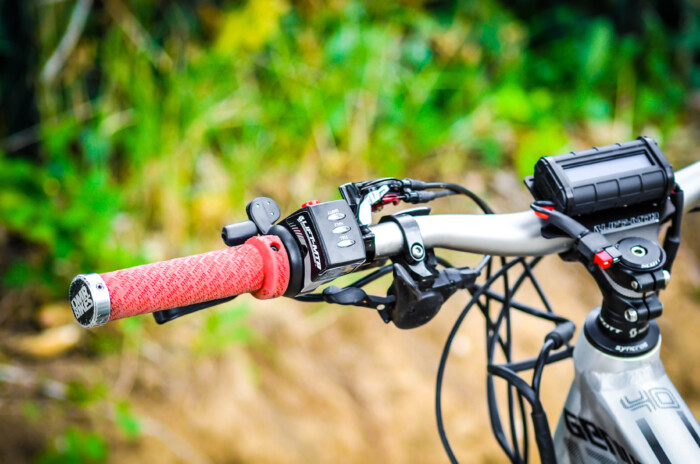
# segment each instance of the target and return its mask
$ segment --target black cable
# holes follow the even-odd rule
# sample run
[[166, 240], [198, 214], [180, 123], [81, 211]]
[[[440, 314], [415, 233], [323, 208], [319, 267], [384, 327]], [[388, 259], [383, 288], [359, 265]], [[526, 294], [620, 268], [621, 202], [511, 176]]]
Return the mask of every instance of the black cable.
[[[512, 334], [510, 304], [512, 297], [508, 282], [508, 273], [506, 272], [503, 276], [504, 295], [506, 300], [502, 306], [500, 315], [505, 315], [505, 345], [506, 349], [504, 353], [507, 362], [511, 362], [512, 358]], [[522, 462], [523, 458], [520, 450], [519, 441], [517, 438], [516, 419], [516, 415], [514, 405], [514, 387], [508, 384], [506, 385], [508, 406], [508, 412], [511, 440], [514, 455], [518, 462]], [[521, 422], [525, 422], [521, 409]], [[498, 331], [500, 332], [500, 326]]]
[[[512, 298], [524, 280], [524, 273], [522, 273], [511, 289], [508, 283], [508, 276], [507, 272], [503, 274], [504, 292], [504, 301], [495, 323], [492, 322], [492, 333], [487, 338], [487, 364], [493, 364], [496, 346], [496, 337], [500, 338], [501, 327], [504, 321], [506, 322], [506, 330], [505, 343], [499, 343], [502, 352], [507, 362], [511, 362], [512, 358], [512, 333], [509, 329], [510, 321], [510, 310]], [[515, 411], [513, 403], [513, 386], [507, 383], [508, 409], [508, 416], [513, 452], [513, 462], [522, 463], [524, 460], [519, 448], [519, 441], [517, 438], [517, 430], [515, 424]], [[526, 431], [527, 423], [527, 419], [524, 413], [524, 408], [520, 407], [520, 416], [522, 428]], [[489, 394], [495, 402], [495, 389], [491, 387]], [[527, 262], [523, 259], [517, 259], [513, 261], [523, 263]], [[495, 418], [500, 424], [500, 415]], [[503, 263], [506, 258], [502, 258]]]
[[[511, 307], [532, 316], [558, 323], [568, 322], [569, 320], [553, 313], [542, 311], [520, 302], [511, 301]], [[499, 302], [505, 301], [503, 295], [494, 291], [489, 289], [486, 293], [489, 297]]]
[[[517, 462], [519, 459], [510, 448], [501, 423], [497, 405], [495, 402], [495, 387], [491, 378], [487, 378], [487, 397], [489, 401], [489, 412], [493, 433], [503, 450], [508, 455], [512, 462]], [[487, 289], [484, 293], [486, 301], [483, 303], [477, 299], [476, 301], [484, 316], [488, 340], [487, 345], [495, 338], [502, 351], [507, 353], [507, 340], [503, 339], [495, 328], [495, 324], [491, 319], [490, 315], [491, 299], [487, 294], [491, 289], [485, 285], [481, 288]], [[491, 265], [492, 261], [488, 261], [487, 280], [491, 278]], [[501, 262], [505, 263], [505, 258], [501, 258]], [[488, 358], [492, 361], [493, 357]]]
[[513, 385], [528, 401], [532, 409], [531, 416], [535, 430], [535, 437], [542, 461], [548, 463], [556, 461], [554, 450], [553, 442], [546, 415], [538, 395], [533, 387], [529, 385], [518, 375], [502, 365], [492, 365], [488, 367], [489, 376], [497, 376], [505, 379], [508, 383]]
[[422, 199], [421, 203], [432, 201], [436, 199], [445, 197], [459, 194], [459, 192], [455, 192], [450, 190], [443, 190], [436, 192], [418, 192], [423, 195], [418, 196]]
[[[546, 422], [546, 414], [539, 401], [539, 386], [544, 365], [557, 360], [570, 357], [572, 350], [567, 343], [567, 348], [557, 355], [557, 359], [550, 359], [549, 354], [553, 348], [553, 341], [547, 341], [540, 354], [533, 364], [535, 371], [533, 375], [533, 388], [534, 396], [533, 401], [528, 398], [534, 410], [531, 416], [535, 430], [536, 440], [542, 456], [551, 456], [553, 452], [552, 441], [548, 426]], [[532, 272], [532, 266], [537, 263], [539, 258], [535, 258], [532, 262], [522, 261], [524, 270], [508, 293], [503, 296], [503, 311], [509, 310], [511, 301], [518, 288], [525, 278], [529, 278], [535, 287], [539, 287], [539, 283]], [[492, 370], [496, 344], [493, 336], [490, 336], [487, 353], [489, 373], [510, 371], [511, 377], [499, 374], [498, 375], [506, 380], [508, 384], [516, 387], [522, 396], [523, 390], [513, 382], [513, 378], [519, 378], [515, 372], [509, 370], [506, 366], [500, 365], [497, 370]], [[489, 407], [498, 410], [493, 384], [493, 380], [489, 378], [488, 386], [489, 400]], [[500, 422], [500, 415], [492, 413], [492, 422], [494, 433], [501, 432], [503, 428]], [[492, 325], [494, 330], [499, 330], [504, 320], [503, 314], [499, 314], [499, 319]], [[527, 435], [527, 423], [522, 406], [520, 412], [523, 419], [523, 435]], [[511, 462], [527, 462], [528, 456], [521, 457], [516, 454]], [[544, 318], [550, 320], [555, 316], [551, 313], [544, 313], [549, 316]], [[544, 304], [548, 304], [545, 298], [541, 298]], [[520, 363], [522, 368], [526, 367]]]
[[[487, 318], [487, 360], [489, 367], [493, 366], [496, 346], [500, 347], [504, 354], [508, 359], [507, 347], [511, 340], [502, 341], [500, 337], [500, 329], [505, 320], [507, 324], [507, 313], [511, 307], [556, 323], [568, 322], [568, 320], [549, 312], [552, 308], [547, 308], [547, 312], [538, 310], [513, 301], [514, 296], [526, 278], [531, 280], [536, 288], [540, 288], [539, 295], [543, 296], [539, 283], [532, 272], [532, 267], [538, 263], [541, 258], [537, 257], [530, 262], [521, 258], [510, 263], [520, 262], [524, 269], [512, 287], [508, 288], [503, 296], [487, 288], [485, 293], [486, 297], [502, 301], [502, 308], [496, 321], [490, 320], [489, 314], [484, 314]], [[499, 443], [509, 457], [512, 462], [528, 462], [527, 445], [523, 444], [523, 455], [519, 455], [517, 445], [514, 445], [513, 453], [506, 441], [500, 418], [493, 379], [490, 375], [487, 382], [487, 389], [492, 428]], [[535, 414], [538, 423], [536, 431], [538, 446], [548, 451], [550, 447], [551, 436], [545, 437], [538, 436], [543, 433], [542, 417], [546, 418], [545, 412], [541, 410]], [[528, 423], [523, 406], [519, 404], [520, 413], [522, 421], [523, 439], [527, 441], [528, 429]], [[547, 355], [543, 359], [545, 364], [570, 357], [571, 349], [567, 348], [548, 361]], [[519, 370], [536, 366], [536, 360], [510, 364], [514, 367], [517, 366]], [[513, 405], [511, 400], [509, 404], [509, 417], [512, 412]], [[540, 298], [545, 305], [550, 306], [545, 298]], [[513, 421], [510, 420], [511, 434], [513, 434]], [[513, 387], [509, 379], [505, 380]], [[519, 400], [522, 394], [519, 388]], [[512, 376], [517, 376], [514, 371]]]
[[[488, 310], [487, 306], [490, 302], [492, 298], [488, 294], [493, 291], [487, 290], [484, 294], [487, 300], [487, 304], [478, 300], [476, 301], [476, 305], [478, 306], [485, 318], [487, 334], [493, 332], [494, 322], [487, 316]], [[505, 350], [506, 348], [505, 340], [499, 336], [497, 341], [502, 350]], [[471, 288], [470, 290], [473, 295], [476, 290]], [[496, 300], [500, 302], [502, 301]]]
[[528, 402], [533, 409], [537, 408], [538, 402], [533, 389], [518, 375], [506, 368], [500, 365], [493, 365], [488, 367], [488, 373], [493, 376], [498, 376], [508, 381], [508, 383], [513, 385], [523, 396]]
[[546, 415], [541, 402], [533, 387], [525, 382], [520, 376], [501, 365], [492, 365], [488, 367], [489, 377], [497, 376], [502, 378], [515, 387], [518, 391], [528, 402], [532, 409], [531, 416], [535, 431], [535, 437], [542, 461], [546, 463], [555, 462], [555, 456], [553, 442]]
[[[499, 314], [499, 317], [493, 325], [492, 330], [497, 334], [500, 332], [500, 328], [502, 323], [510, 309], [510, 302], [514, 294], [519, 288], [524, 281], [525, 277], [524, 272], [516, 281], [512, 289], [508, 289], [509, 291], [506, 295], [502, 306], [502, 310]], [[487, 342], [487, 353], [491, 358], [487, 360], [490, 362], [493, 360], [493, 355], [496, 347], [493, 339]], [[525, 258], [517, 258], [509, 262], [515, 264], [524, 262]], [[504, 353], [508, 362], [510, 362], [509, 355]]]
[[473, 200], [480, 208], [485, 214], [494, 214], [493, 210], [489, 207], [487, 203], [470, 190], [458, 184], [442, 182], [431, 182], [426, 184], [426, 188], [437, 189], [447, 189], [466, 196]]
[[[504, 297], [496, 323], [491, 319], [490, 314], [486, 315], [490, 332], [487, 331], [487, 365], [493, 365], [496, 345], [498, 344], [507, 362], [511, 361], [512, 334], [508, 329], [512, 297], [523, 279], [518, 279], [513, 288], [509, 288], [506, 272], [504, 278]], [[501, 437], [498, 441], [504, 450], [510, 449], [507, 444], [496, 397], [495, 385], [492, 376], [487, 376], [487, 395], [490, 411], [490, 418], [494, 434]], [[512, 450], [511, 461], [519, 464], [524, 462], [523, 454], [528, 447], [523, 446], [523, 453], [520, 452], [515, 423], [515, 412], [513, 402], [513, 387], [512, 383], [506, 383], [508, 402], [508, 417], [510, 430]], [[522, 400], [522, 394], [516, 389], [518, 399], [521, 422], [524, 431], [528, 430], [524, 407]], [[506, 322], [506, 340], [501, 342], [500, 329], [505, 318]], [[524, 260], [513, 260], [522, 263]]]
[[525, 407], [523, 395], [518, 392], [518, 399], [520, 408], [520, 412], [522, 420], [523, 431], [523, 450], [524, 464], [527, 464], [529, 460], [529, 440], [528, 425], [525, 412]]
[[[516, 373], [521, 371], [530, 370], [534, 368], [537, 362], [538, 357], [534, 357], [525, 360], [512, 362], [504, 365], [503, 366]], [[544, 365], [548, 365], [572, 357], [574, 348], [572, 347], [565, 347], [549, 355]]]
[[540, 257], [535, 257], [531, 263], [524, 262], [525, 270], [530, 280], [545, 308], [547, 312], [553, 314], [552, 308], [539, 282], [535, 277], [531, 269], [538, 264], [542, 258], [542, 256], [538, 256]]
[[369, 188], [368, 187], [380, 184], [396, 183], [400, 186], [401, 181], [394, 177], [385, 177], [383, 178], [374, 179], [362, 182], [357, 184], [361, 190], [365, 190]]
[[393, 271], [393, 264], [383, 266], [383, 267], [363, 277], [348, 285], [348, 287], [362, 287], [376, 280]]
[[487, 401], [489, 408], [489, 418], [491, 425], [492, 431], [501, 448], [509, 458], [510, 462], [516, 462], [516, 458], [510, 448], [500, 417], [500, 413], [498, 403], [495, 399], [495, 386], [494, 377], [491, 375], [487, 375]]
[[671, 202], [676, 209], [672, 217], [671, 225], [667, 229], [663, 244], [663, 248], [666, 253], [666, 261], [663, 266], [664, 270], [670, 272], [681, 242], [681, 228], [683, 212], [684, 193], [676, 183], [675, 189], [670, 196]]
[[[442, 404], [441, 400], [442, 386], [446, 364], [451, 346], [458, 330], [470, 309], [472, 308], [478, 298], [482, 296], [488, 287], [499, 278], [513, 266], [523, 258], [518, 258], [507, 263], [488, 279], [485, 284], [475, 291], [472, 297], [460, 314], [454, 324], [445, 343], [438, 368], [436, 383], [436, 396], [435, 400], [436, 416], [439, 434], [443, 445], [450, 461], [454, 464], [458, 462], [449, 443], [444, 426], [442, 415]], [[508, 452], [510, 458], [512, 453]]]
[[541, 350], [534, 367], [532, 386], [535, 392], [538, 399], [540, 395], [540, 389], [541, 379], [544, 367], [548, 359], [550, 353], [554, 347], [554, 341], [550, 339], [546, 340]]
[[[521, 456], [519, 452], [514, 455], [510, 450], [500, 419], [494, 387], [493, 378], [489, 377], [487, 381], [487, 387], [492, 428], [497, 440], [512, 462], [528, 462], [529, 456], [529, 435], [528, 422], [521, 393], [518, 391], [518, 402], [523, 434], [523, 450]], [[536, 257], [530, 265], [525, 260], [519, 260], [526, 269], [521, 275], [514, 286], [506, 292], [511, 296], [510, 302], [506, 302], [504, 297], [502, 300], [504, 304], [498, 321], [494, 323], [485, 309], [483, 304], [479, 302], [486, 319], [489, 344], [493, 348], [494, 339], [505, 355], [507, 355], [506, 341], [501, 338], [498, 328], [503, 320], [502, 315], [513, 306], [523, 307], [525, 311], [529, 310], [537, 315], [542, 314], [544, 318], [555, 322], [568, 321], [553, 314], [537, 310], [513, 301], [512, 297], [526, 277], [536, 280], [533, 274], [527, 271], [540, 260]], [[486, 296], [488, 305], [493, 295], [499, 295], [487, 288]], [[488, 356], [488, 363], [493, 364], [495, 350], [491, 349]], [[515, 426], [511, 420], [512, 431]], [[508, 407], [513, 407], [511, 402]], [[535, 360], [531, 360], [534, 366]]]
[[[521, 274], [512, 289], [505, 289], [509, 291], [504, 297], [504, 301], [495, 323], [491, 321], [491, 329], [495, 335], [500, 336], [501, 326], [502, 323], [510, 309], [512, 297], [524, 281], [523, 275]], [[494, 337], [490, 337], [487, 341], [487, 360], [490, 364], [493, 360], [493, 356], [496, 348]], [[516, 258], [509, 262], [515, 264], [525, 262], [525, 258]], [[504, 356], [506, 357], [506, 361], [510, 362], [510, 354], [503, 352]], [[487, 315], [487, 316], [490, 321], [490, 315]]]

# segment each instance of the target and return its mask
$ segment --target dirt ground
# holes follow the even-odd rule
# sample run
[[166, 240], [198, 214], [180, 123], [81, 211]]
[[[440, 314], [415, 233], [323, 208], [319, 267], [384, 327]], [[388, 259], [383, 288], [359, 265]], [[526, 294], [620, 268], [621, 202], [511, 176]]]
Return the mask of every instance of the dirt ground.
[[[286, 300], [259, 302], [245, 296], [244, 303], [252, 308], [249, 319], [254, 334], [250, 343], [229, 345], [212, 355], [194, 351], [206, 316], [200, 313], [160, 326], [145, 317], [141, 336], [112, 354], [95, 357], [80, 349], [58, 359], [38, 360], [3, 350], [0, 363], [0, 462], [31, 462], [57, 432], [70, 423], [107, 436], [110, 462], [155, 463], [401, 463], [448, 462], [437, 434], [434, 410], [435, 375], [444, 340], [467, 296], [458, 293], [429, 325], [405, 332], [385, 324], [369, 309], [308, 305]], [[485, 390], [484, 322], [479, 312], [470, 313], [455, 341], [447, 371], [443, 399], [447, 431], [460, 463], [506, 462], [490, 432]], [[675, 265], [672, 284], [663, 295], [666, 311], [660, 322], [664, 339], [662, 356], [671, 377], [697, 417], [700, 413], [700, 345], [696, 336], [700, 321], [700, 253], [697, 217], [686, 223], [686, 245]], [[581, 267], [550, 256], [535, 270], [556, 310], [580, 326], [587, 312], [599, 303], [593, 283]], [[573, 366], [568, 360], [545, 369], [543, 397], [553, 430], [573, 375]], [[549, 326], [520, 315], [514, 318], [517, 355], [530, 356], [537, 352]], [[115, 430], [114, 403], [126, 398], [141, 431], [133, 438]], [[106, 395], [88, 405], [70, 403], [71, 385], [77, 382], [89, 386], [106, 385]], [[39, 404], [42, 412], [38, 419], [26, 412], [28, 401]], [[533, 288], [524, 288], [520, 299], [535, 303]], [[90, 343], [93, 333], [80, 343]]]

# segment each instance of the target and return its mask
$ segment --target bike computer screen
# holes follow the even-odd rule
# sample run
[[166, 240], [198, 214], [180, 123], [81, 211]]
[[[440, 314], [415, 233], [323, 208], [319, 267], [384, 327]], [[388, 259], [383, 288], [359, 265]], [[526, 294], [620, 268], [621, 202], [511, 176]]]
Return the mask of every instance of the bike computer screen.
[[534, 175], [525, 179], [526, 184], [537, 200], [545, 200], [553, 202], [556, 209], [570, 216], [584, 215], [615, 208], [663, 199], [671, 193], [674, 185], [673, 170], [654, 140], [647, 137], [641, 137], [636, 140], [552, 157], [543, 157], [536, 163]]

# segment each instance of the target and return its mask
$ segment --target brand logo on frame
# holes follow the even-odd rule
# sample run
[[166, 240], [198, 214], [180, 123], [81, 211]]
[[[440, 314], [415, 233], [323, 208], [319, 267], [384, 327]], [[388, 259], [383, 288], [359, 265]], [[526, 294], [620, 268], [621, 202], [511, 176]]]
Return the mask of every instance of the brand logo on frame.
[[680, 405], [673, 394], [668, 388], [659, 387], [646, 390], [639, 390], [631, 399], [626, 395], [619, 400], [624, 408], [633, 411], [645, 408], [651, 413], [659, 409], [680, 409]]
[[564, 408], [564, 421], [567, 429], [571, 436], [575, 437], [593, 445], [600, 450], [606, 451], [614, 456], [618, 457], [621, 462], [633, 464], [640, 464], [640, 461], [635, 458], [632, 454], [609, 435], [604, 429], [590, 421], [576, 415]]

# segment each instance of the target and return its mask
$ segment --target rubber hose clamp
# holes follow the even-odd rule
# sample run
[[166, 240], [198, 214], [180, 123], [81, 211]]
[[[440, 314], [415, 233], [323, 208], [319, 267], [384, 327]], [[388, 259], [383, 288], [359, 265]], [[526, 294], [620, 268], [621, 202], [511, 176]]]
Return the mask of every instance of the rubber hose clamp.
[[268, 299], [282, 296], [286, 290], [289, 282], [289, 260], [285, 249], [279, 237], [275, 236], [259, 236], [248, 239], [245, 244], [254, 246], [258, 250], [261, 255], [263, 264], [263, 282], [260, 289], [252, 293], [255, 298], [262, 299]]

